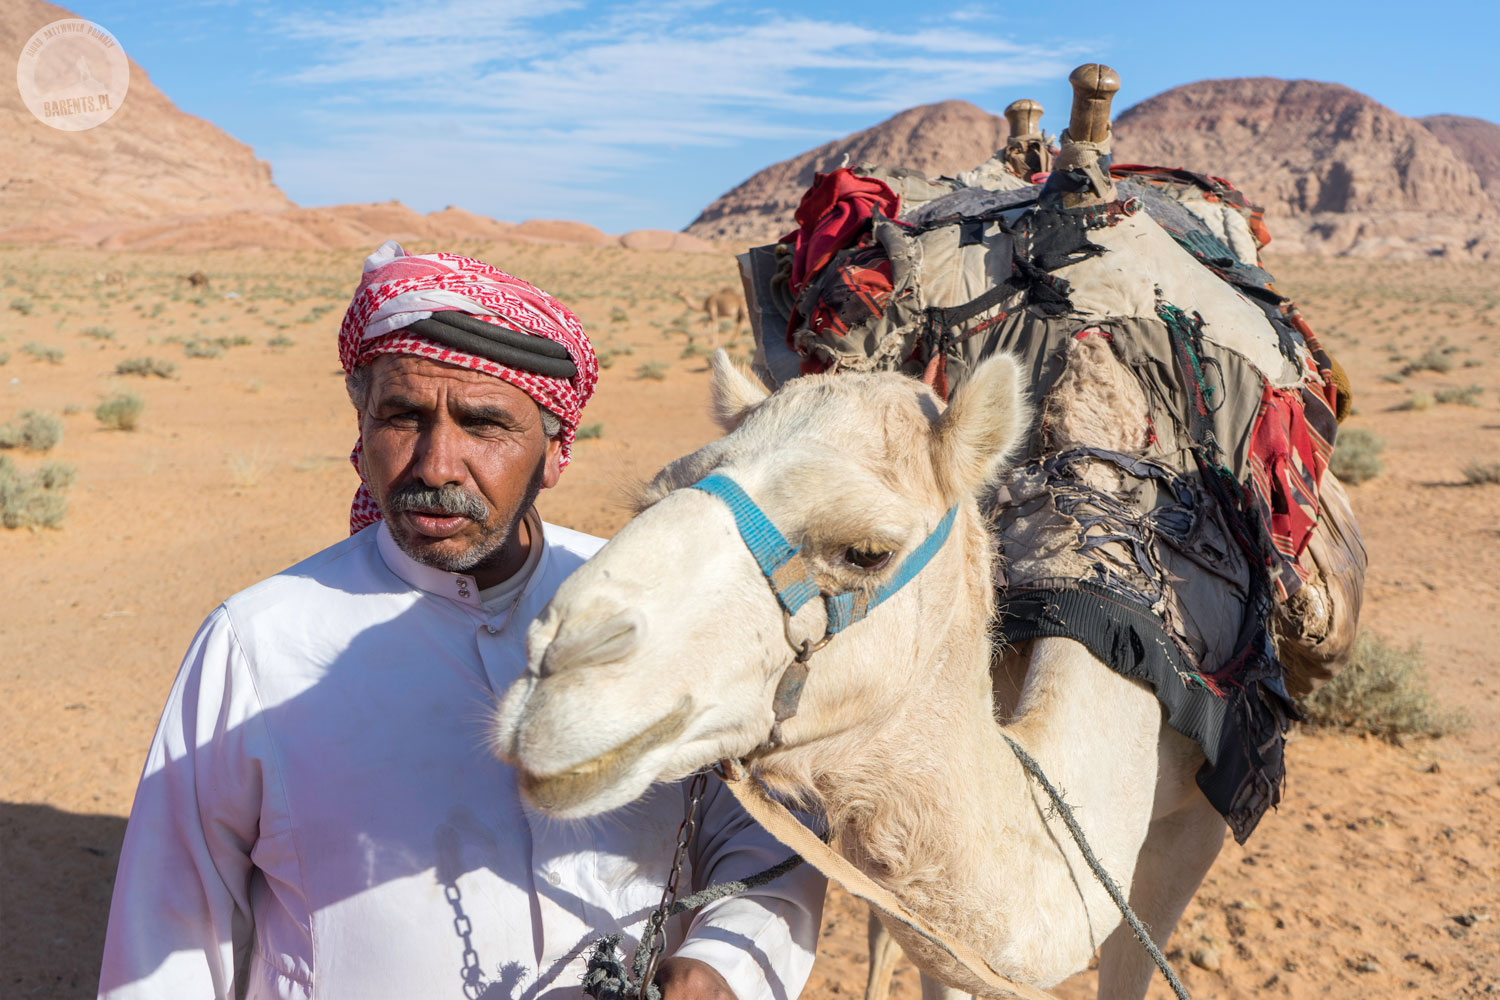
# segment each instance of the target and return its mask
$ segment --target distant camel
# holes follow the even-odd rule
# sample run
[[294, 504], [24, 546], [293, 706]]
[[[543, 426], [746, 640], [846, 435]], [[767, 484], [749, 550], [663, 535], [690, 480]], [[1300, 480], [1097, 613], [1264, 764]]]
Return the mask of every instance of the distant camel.
[[206, 289], [210, 283], [209, 278], [201, 269], [183, 277], [193, 288], [202, 288]]
[[689, 308], [703, 313], [702, 321], [715, 325], [719, 320], [733, 319], [737, 331], [746, 319], [745, 303], [741, 291], [729, 286], [724, 286], [700, 301], [690, 298], [686, 292], [679, 290], [674, 294]]

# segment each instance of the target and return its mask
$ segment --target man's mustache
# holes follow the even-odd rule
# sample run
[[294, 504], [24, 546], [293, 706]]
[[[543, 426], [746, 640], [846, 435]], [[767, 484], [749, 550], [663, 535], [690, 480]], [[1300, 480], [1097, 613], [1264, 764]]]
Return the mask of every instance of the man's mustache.
[[418, 510], [424, 513], [461, 516], [482, 524], [488, 521], [491, 511], [490, 506], [480, 495], [452, 484], [437, 488], [430, 487], [416, 482], [408, 482], [392, 491], [387, 500], [387, 506], [393, 512]]

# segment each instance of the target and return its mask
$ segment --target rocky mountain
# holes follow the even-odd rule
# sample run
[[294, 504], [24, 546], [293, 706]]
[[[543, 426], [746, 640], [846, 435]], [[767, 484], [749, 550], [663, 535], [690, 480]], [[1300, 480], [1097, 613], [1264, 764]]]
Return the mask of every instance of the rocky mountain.
[[[1500, 240], [1495, 235], [1500, 209], [1482, 184], [1500, 162], [1500, 125], [1442, 115], [1424, 126], [1347, 87], [1320, 82], [1251, 78], [1199, 82], [1168, 90], [1117, 115], [1114, 160], [1180, 166], [1227, 178], [1265, 209], [1275, 251], [1409, 256], [1440, 254], [1468, 257], [1500, 256]], [[704, 237], [742, 242], [773, 240], [791, 229], [794, 208], [815, 171], [837, 166], [846, 152], [851, 161], [908, 165], [932, 174], [957, 172], [977, 165], [1003, 144], [1008, 132], [1004, 120], [963, 102], [953, 101], [911, 109], [873, 127], [762, 170], [709, 206], [686, 231]]]
[[908, 109], [873, 127], [823, 145], [798, 156], [763, 169], [709, 205], [684, 231], [701, 238], [740, 243], [773, 241], [794, 228], [793, 215], [803, 192], [812, 182], [815, 173], [830, 170], [844, 162], [898, 164], [919, 169], [932, 176], [967, 170], [989, 158], [1008, 139], [1009, 131], [1005, 118], [988, 113], [967, 102], [955, 100]]
[[[299, 208], [273, 183], [271, 168], [248, 147], [209, 122], [183, 112], [154, 85], [141, 67], [131, 61], [129, 90], [115, 115], [93, 128], [74, 132], [55, 130], [34, 118], [14, 85], [0, 87], [0, 241], [120, 249], [198, 250], [273, 247], [292, 249], [370, 249], [389, 237], [416, 243], [465, 240], [617, 245], [649, 250], [712, 252], [719, 248], [687, 234], [645, 229], [616, 237], [579, 222], [533, 220], [514, 225], [452, 207], [424, 215], [398, 202]], [[38, 28], [77, 15], [41, 0], [8, 0], [0, 6], [0, 52], [19, 53]]]
[[[182, 111], [154, 86], [145, 71], [131, 61], [129, 91], [115, 116], [92, 129], [76, 132], [58, 131], [40, 122], [27, 110], [14, 83], [0, 85], [0, 228], [137, 220], [238, 210], [278, 210], [294, 207], [273, 181], [269, 164], [255, 158], [252, 150], [210, 123]], [[78, 16], [43, 0], [8, 0], [0, 6], [0, 50], [15, 56], [34, 32], [53, 21]]]
[[1478, 256], [1500, 253], [1500, 242], [1490, 233], [1500, 216], [1468, 159], [1418, 123], [1345, 86], [1311, 81], [1243, 78], [1199, 82], [1170, 90], [1131, 107], [1115, 119], [1115, 162], [1144, 162], [1180, 166], [1225, 177], [1265, 208], [1274, 247], [1282, 252], [1308, 251], [1373, 256], [1423, 254]]
[[1476, 171], [1482, 184], [1494, 200], [1500, 203], [1500, 125], [1482, 119], [1453, 115], [1433, 115], [1418, 120], [1437, 138], [1452, 149]]

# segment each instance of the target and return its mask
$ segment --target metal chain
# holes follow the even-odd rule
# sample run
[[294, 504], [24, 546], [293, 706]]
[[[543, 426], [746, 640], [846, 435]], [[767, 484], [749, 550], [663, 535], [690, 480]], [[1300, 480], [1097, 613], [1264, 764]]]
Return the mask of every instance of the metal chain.
[[634, 969], [642, 1000], [650, 1000], [659, 994], [653, 981], [660, 958], [665, 948], [665, 924], [672, 914], [673, 905], [677, 898], [680, 875], [697, 827], [697, 811], [707, 787], [709, 771], [705, 769], [695, 774], [689, 786], [689, 800], [684, 818], [679, 827], [672, 865], [658, 906], [649, 917], [633, 962]]
[[455, 914], [453, 925], [463, 944], [461, 977], [464, 983], [462, 991], [467, 1000], [477, 1000], [482, 995], [484, 984], [484, 975], [480, 967], [479, 956], [472, 943], [472, 923], [463, 910], [460, 891], [455, 881], [444, 885], [444, 894]]

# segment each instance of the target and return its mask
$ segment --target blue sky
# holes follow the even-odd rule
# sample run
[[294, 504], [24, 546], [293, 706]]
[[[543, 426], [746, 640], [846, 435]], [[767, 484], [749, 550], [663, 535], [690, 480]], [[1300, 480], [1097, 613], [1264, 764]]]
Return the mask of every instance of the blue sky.
[[272, 3], [261, 0], [87, 0], [70, 9], [107, 27], [171, 100], [252, 146], [293, 201], [306, 205], [398, 199], [424, 212], [453, 204], [502, 219], [572, 218], [611, 230], [684, 227], [710, 201], [763, 166], [875, 123], [911, 105], [959, 97], [996, 112], [1022, 95], [1042, 101], [1049, 131], [1066, 123], [1068, 70], [1082, 61], [1107, 61], [1125, 82], [1115, 110], [1179, 84], [1212, 77], [1255, 76], [1320, 79], [1347, 84], [1410, 116], [1449, 112], [1500, 121], [1500, 74], [1492, 51], [1500, 29], [1500, 3], [1452, 0], [1405, 2], [1101, 3], [1090, 0], [1017, 3], [886, 2], [766, 6], [686, 0], [607, 3], [456, 0]]

